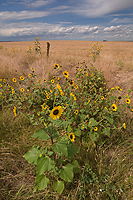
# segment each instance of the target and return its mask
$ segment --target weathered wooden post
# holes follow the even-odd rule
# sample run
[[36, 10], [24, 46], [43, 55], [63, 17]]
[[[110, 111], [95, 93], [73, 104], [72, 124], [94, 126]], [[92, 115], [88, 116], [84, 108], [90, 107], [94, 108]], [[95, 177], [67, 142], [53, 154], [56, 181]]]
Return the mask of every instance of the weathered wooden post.
[[51, 43], [47, 42], [47, 57], [49, 57], [49, 54], [50, 44]]

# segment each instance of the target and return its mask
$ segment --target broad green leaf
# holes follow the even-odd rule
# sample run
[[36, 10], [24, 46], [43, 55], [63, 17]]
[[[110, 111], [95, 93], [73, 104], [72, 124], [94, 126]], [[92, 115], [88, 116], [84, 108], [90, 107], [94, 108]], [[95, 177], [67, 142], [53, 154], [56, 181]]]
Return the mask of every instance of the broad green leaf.
[[90, 132], [89, 135], [90, 139], [94, 142], [96, 141], [99, 136], [100, 135], [96, 132]]
[[110, 127], [108, 127], [103, 130], [105, 135], [108, 135], [106, 136], [110, 137]]
[[62, 181], [56, 180], [58, 181], [54, 183], [53, 185], [53, 189], [55, 192], [56, 190], [58, 194], [61, 194], [63, 192], [64, 188], [64, 182]]
[[49, 183], [49, 179], [43, 174], [41, 175], [36, 177], [35, 181], [34, 192], [38, 189], [38, 190], [42, 190], [46, 188]]
[[50, 138], [48, 134], [42, 129], [39, 129], [39, 130], [35, 132], [32, 136], [32, 137], [36, 137], [43, 140], [46, 140]]
[[53, 146], [53, 149], [55, 153], [61, 153], [59, 154], [63, 155], [67, 156], [68, 155], [66, 143], [62, 141], [61, 141], [57, 143], [56, 142]]
[[63, 166], [61, 170], [60, 171], [60, 178], [61, 178], [67, 182], [72, 182], [74, 174], [73, 173], [73, 165], [68, 163], [67, 165]]
[[72, 130], [71, 126], [68, 126], [67, 131], [69, 134]]
[[38, 159], [40, 153], [38, 149], [36, 147], [32, 147], [23, 157], [30, 163], [32, 163], [36, 164], [37, 163], [37, 159]]
[[109, 124], [113, 124], [114, 120], [111, 118], [107, 116], [106, 115], [106, 119], [111, 123]]
[[98, 124], [96, 120], [94, 118], [90, 118], [89, 121], [88, 126], [91, 127], [96, 126]]
[[80, 137], [81, 135], [81, 131], [82, 130], [78, 129], [73, 133], [77, 136]]
[[67, 147], [68, 151], [68, 157], [73, 157], [77, 152], [78, 154], [78, 150], [77, 147], [72, 144]]
[[79, 164], [77, 160], [75, 160], [72, 162], [74, 174], [75, 173], [79, 172]]
[[42, 157], [37, 160], [37, 174], [40, 175], [44, 173], [45, 171], [49, 171], [53, 166], [54, 168], [54, 161], [50, 159], [52, 158], [49, 158], [47, 155], [47, 157]]

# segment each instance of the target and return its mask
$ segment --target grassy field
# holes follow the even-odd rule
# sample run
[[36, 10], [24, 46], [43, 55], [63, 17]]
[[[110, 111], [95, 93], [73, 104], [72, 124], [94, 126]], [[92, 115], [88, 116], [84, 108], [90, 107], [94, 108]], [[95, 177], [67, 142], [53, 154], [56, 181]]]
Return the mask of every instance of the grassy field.
[[[130, 113], [126, 112], [125, 115], [121, 116], [126, 123], [126, 130], [121, 129], [120, 133], [117, 132], [109, 137], [104, 146], [95, 146], [90, 142], [84, 147], [88, 150], [85, 155], [79, 154], [79, 157], [82, 157], [81, 162], [88, 157], [89, 159], [90, 168], [82, 167], [82, 177], [76, 176], [75, 175], [73, 183], [67, 183], [65, 189], [61, 195], [59, 195], [52, 190], [50, 186], [46, 189], [38, 192], [33, 193], [33, 189], [36, 172], [34, 166], [26, 161], [22, 156], [35, 144], [40, 144], [45, 145], [41, 140], [32, 138], [31, 136], [38, 128], [37, 126], [33, 126], [23, 115], [20, 115], [15, 118], [10, 107], [5, 105], [0, 108], [0, 143], [1, 147], [0, 168], [1, 172], [0, 189], [0, 199], [5, 200], [21, 199], [30, 200], [39, 199], [58, 200], [76, 200], [80, 199], [93, 200], [131, 200], [133, 197], [132, 171], [133, 145], [133, 112]], [[84, 59], [89, 68], [91, 61], [99, 72], [102, 70], [107, 84], [106, 88], [110, 89], [110, 88], [118, 86], [124, 90], [119, 94], [127, 96], [127, 89], [131, 89], [131, 106], [133, 106], [133, 53], [132, 42], [99, 42], [98, 46], [103, 44], [104, 46], [94, 62], [91, 57], [89, 51], [93, 44], [98, 42], [92, 41], [50, 41], [50, 54], [48, 58], [46, 57], [47, 41], [40, 41], [41, 51], [41, 55], [33, 50], [34, 42], [0, 42], [0, 79], [6, 79], [11, 85], [12, 81], [12, 78], [17, 77], [17, 75], [27, 77], [31, 70], [31, 68], [35, 68], [35, 73], [41, 81], [45, 78], [49, 80], [56, 74], [53, 70], [54, 63], [57, 63], [63, 67], [59, 70], [60, 79], [63, 79], [63, 71], [67, 70], [73, 78], [77, 65], [82, 66]], [[27, 110], [26, 113], [31, 112]]]

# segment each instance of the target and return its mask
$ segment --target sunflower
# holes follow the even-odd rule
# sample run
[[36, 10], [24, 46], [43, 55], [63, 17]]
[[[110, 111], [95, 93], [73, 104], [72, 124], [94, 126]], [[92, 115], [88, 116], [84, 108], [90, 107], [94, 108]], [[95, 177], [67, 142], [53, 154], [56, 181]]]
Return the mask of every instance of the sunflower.
[[63, 74], [66, 78], [69, 78], [69, 73], [66, 71], [64, 71]]
[[71, 78], [69, 81], [69, 85], [73, 86], [74, 84], [74, 82]]
[[15, 78], [13, 78], [12, 81], [15, 82], [18, 80]]
[[115, 110], [116, 112], [117, 108], [116, 104], [112, 104], [111, 108], [112, 108], [114, 112]]
[[94, 131], [97, 131], [99, 129], [96, 127], [95, 126]]
[[60, 91], [61, 87], [59, 84], [58, 85], [57, 83], [57, 87]]
[[88, 72], [86, 70], [85, 72], [86, 76], [88, 76]]
[[56, 106], [58, 107], [54, 107], [51, 112], [50, 115], [50, 117], [54, 120], [60, 117], [63, 111], [62, 107], [60, 106]]
[[41, 82], [40, 78], [39, 80], [38, 78], [38, 82]]
[[72, 99], [76, 101], [76, 96], [71, 92], [70, 95], [74, 98]]
[[75, 85], [75, 89], [78, 89], [78, 85]]
[[127, 124], [123, 123], [123, 128], [126, 129], [126, 125]]
[[24, 88], [21, 88], [20, 91], [23, 92], [24, 92]]
[[32, 68], [31, 69], [34, 73], [34, 69]]
[[78, 110], [76, 108], [75, 113], [77, 116], [78, 114]]
[[54, 83], [54, 79], [51, 79], [51, 83]]
[[70, 138], [71, 142], [74, 142], [75, 137], [74, 133], [71, 132], [69, 135], [69, 140]]
[[87, 104], [91, 103], [90, 102], [90, 100], [88, 100]]
[[27, 75], [31, 78], [33, 76], [30, 74]]
[[101, 100], [105, 99], [104, 98], [104, 96], [101, 96]]
[[59, 67], [59, 65], [55, 63], [54, 65], [54, 69], [60, 68]]
[[43, 81], [46, 82], [46, 79], [44, 77]]
[[17, 113], [16, 115], [16, 107], [14, 105], [13, 111], [16, 118]]
[[24, 80], [24, 77], [22, 76], [20, 76], [20, 80]]
[[2, 87], [2, 84], [0, 84], [0, 87]]
[[130, 100], [131, 101], [129, 98], [124, 101], [128, 104], [130, 104]]

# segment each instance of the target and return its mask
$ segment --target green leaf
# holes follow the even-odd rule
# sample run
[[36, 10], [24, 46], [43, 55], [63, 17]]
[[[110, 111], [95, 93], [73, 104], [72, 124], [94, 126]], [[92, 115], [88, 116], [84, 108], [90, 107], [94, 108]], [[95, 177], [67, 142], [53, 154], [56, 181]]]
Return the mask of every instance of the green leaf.
[[39, 129], [39, 130], [35, 132], [32, 136], [32, 137], [36, 137], [43, 140], [46, 140], [50, 138], [48, 134], [42, 129]]
[[61, 194], [63, 192], [64, 188], [64, 182], [62, 181], [56, 180], [58, 181], [54, 183], [53, 185], [53, 189], [55, 192], [56, 190], [58, 194]]
[[96, 126], [98, 124], [96, 120], [94, 118], [90, 118], [89, 121], [88, 126], [91, 127]]
[[35, 181], [34, 192], [38, 189], [38, 190], [42, 190], [46, 188], [49, 183], [49, 179], [43, 174], [41, 175], [36, 177]]
[[71, 126], [68, 126], [67, 131], [69, 134], [72, 130]]
[[82, 130], [78, 129], [73, 133], [77, 136], [80, 137], [81, 135], [81, 131]]
[[103, 130], [105, 135], [108, 135], [106, 136], [110, 137], [110, 127], [108, 127]]
[[53, 149], [55, 153], [61, 153], [59, 154], [63, 155], [67, 156], [68, 155], [66, 143], [62, 141], [61, 141], [57, 143], [56, 142], [53, 146]]
[[30, 163], [32, 163], [36, 164], [37, 163], [37, 159], [38, 159], [40, 153], [38, 149], [36, 147], [32, 147], [23, 157]]
[[109, 124], [113, 124], [114, 120], [111, 118], [107, 116], [106, 115], [106, 119], [111, 123]]
[[90, 139], [94, 142], [95, 142], [99, 136], [100, 135], [96, 132], [91, 132], [89, 133]]
[[77, 160], [75, 160], [72, 162], [74, 174], [75, 173], [79, 172], [79, 164]]
[[50, 159], [47, 155], [47, 157], [43, 157], [38, 159], [37, 162], [37, 174], [40, 175], [44, 173], [45, 171], [49, 171], [53, 166], [54, 168], [54, 162], [55, 161], [51, 160], [51, 157]]
[[73, 173], [73, 165], [68, 163], [67, 165], [63, 166], [61, 170], [60, 171], [60, 178], [61, 178], [67, 182], [72, 182], [74, 174]]
[[73, 157], [78, 151], [77, 147], [72, 144], [67, 147], [68, 151], [68, 157]]

